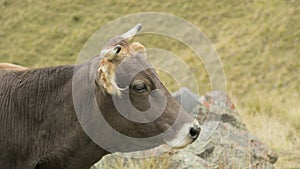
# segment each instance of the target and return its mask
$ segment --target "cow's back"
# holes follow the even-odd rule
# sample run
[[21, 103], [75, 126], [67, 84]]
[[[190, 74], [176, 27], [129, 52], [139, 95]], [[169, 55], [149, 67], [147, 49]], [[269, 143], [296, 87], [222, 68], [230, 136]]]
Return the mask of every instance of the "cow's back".
[[11, 70], [20, 71], [28, 69], [28, 68], [18, 65], [14, 64], [6, 63], [0, 63], [0, 70]]
[[19, 65], [7, 63], [0, 63], [0, 81], [2, 81], [3, 76], [8, 73], [16, 71], [18, 72], [19, 71], [24, 71], [29, 69], [26, 67], [21, 66]]

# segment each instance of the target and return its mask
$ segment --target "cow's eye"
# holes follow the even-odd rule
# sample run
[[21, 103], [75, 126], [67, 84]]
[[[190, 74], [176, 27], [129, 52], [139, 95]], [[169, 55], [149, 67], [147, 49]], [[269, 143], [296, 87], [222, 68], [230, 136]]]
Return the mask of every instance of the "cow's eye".
[[140, 93], [148, 91], [148, 88], [146, 84], [144, 83], [140, 83], [135, 85], [131, 88], [134, 90], [134, 91]]

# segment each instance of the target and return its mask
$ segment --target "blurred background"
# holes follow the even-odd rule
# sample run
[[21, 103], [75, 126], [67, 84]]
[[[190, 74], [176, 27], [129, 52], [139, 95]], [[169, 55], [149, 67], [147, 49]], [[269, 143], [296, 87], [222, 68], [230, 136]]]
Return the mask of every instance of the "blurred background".
[[[215, 46], [222, 60], [227, 80], [227, 91], [251, 132], [277, 152], [280, 157], [276, 164], [277, 168], [300, 168], [300, 55], [300, 0], [251, 0], [239, 1], [231, 0], [219, 1], [215, 0], [209, 1], [198, 1], [200, 0], [162, 2], [125, 0], [119, 1], [75, 0], [55, 0], [49, 1], [27, 0], [0, 0], [1, 11], [0, 20], [0, 62], [8, 62], [34, 68], [71, 64], [75, 64], [81, 49], [90, 36], [101, 27], [113, 20], [131, 14], [142, 12], [162, 12], [176, 15], [189, 21], [205, 33]], [[167, 37], [155, 37], [155, 35], [146, 35], [135, 38], [148, 48], [154, 47], [166, 49], [174, 53], [185, 61], [195, 74], [199, 85], [199, 91], [202, 95], [211, 90], [209, 77], [202, 64], [195, 61], [194, 53], [182, 43]], [[171, 91], [178, 90], [173, 80], [161, 73], [161, 78]]]

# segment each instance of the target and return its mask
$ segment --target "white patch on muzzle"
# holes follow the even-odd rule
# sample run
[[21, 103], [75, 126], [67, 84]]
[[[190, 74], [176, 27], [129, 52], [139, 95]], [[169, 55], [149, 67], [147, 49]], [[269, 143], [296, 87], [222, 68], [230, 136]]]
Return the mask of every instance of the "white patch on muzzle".
[[[193, 127], [199, 127], [201, 130], [201, 128], [197, 120], [196, 120], [192, 123], [187, 123], [183, 125], [183, 126], [179, 131], [174, 138], [174, 139], [167, 141], [169, 140], [165, 140], [167, 144], [168, 145], [173, 148], [178, 149], [184, 148], [185, 147], [195, 141], [195, 140], [190, 134], [190, 129]], [[200, 135], [201, 131], [199, 134]]]

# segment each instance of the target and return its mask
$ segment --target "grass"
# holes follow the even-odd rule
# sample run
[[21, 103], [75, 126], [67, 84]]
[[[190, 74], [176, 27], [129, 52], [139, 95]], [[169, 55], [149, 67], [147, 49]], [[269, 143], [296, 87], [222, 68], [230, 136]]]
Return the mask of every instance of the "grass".
[[[227, 80], [227, 91], [234, 101], [244, 120], [252, 133], [257, 136], [275, 150], [280, 156], [279, 160], [276, 165], [279, 168], [300, 168], [300, 135], [300, 105], [300, 56], [300, 1], [294, 0], [259, 0], [247, 0], [242, 2], [233, 0], [217, 1], [200, 1], [196, 0], [184, 1], [173, 1], [167, 2], [122, 0], [124, 1], [66, 0], [41, 1], [33, 0], [0, 0], [1, 11], [0, 20], [0, 62], [9, 62], [31, 67], [40, 67], [73, 64], [86, 40], [97, 30], [114, 19], [130, 14], [149, 11], [164, 12], [176, 15], [190, 21], [209, 37], [215, 46], [223, 62]], [[150, 37], [146, 36], [136, 38], [141, 41], [148, 47], [159, 47], [170, 50], [183, 59], [193, 70], [200, 88], [198, 92], [202, 94], [210, 90], [209, 78], [204, 68], [196, 62], [191, 51], [178, 42], [171, 39], [159, 37]], [[162, 73], [163, 80], [171, 90], [177, 89], [172, 80]], [[189, 79], [183, 79], [183, 84], [189, 86]]]

